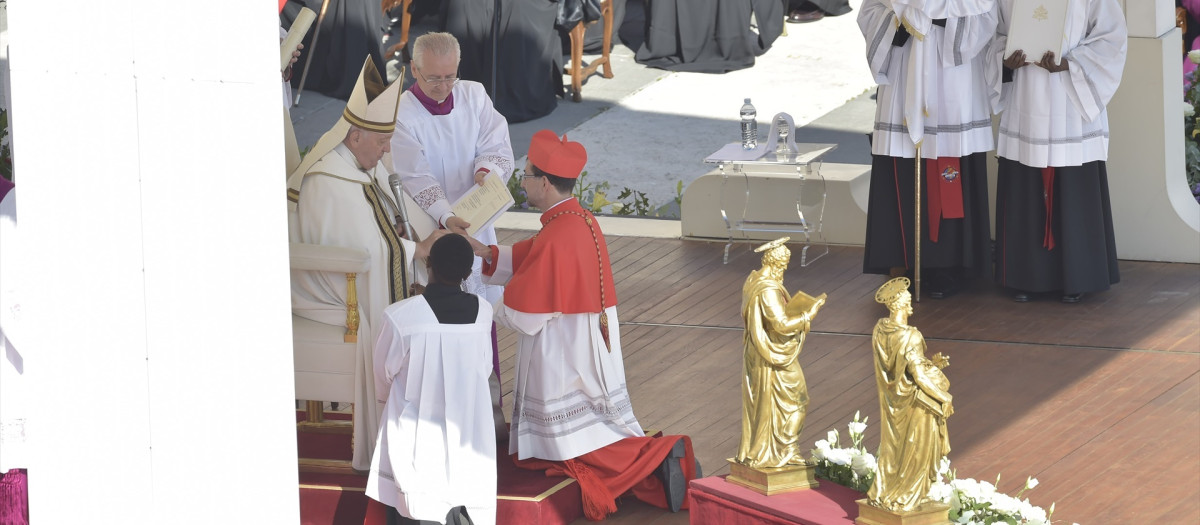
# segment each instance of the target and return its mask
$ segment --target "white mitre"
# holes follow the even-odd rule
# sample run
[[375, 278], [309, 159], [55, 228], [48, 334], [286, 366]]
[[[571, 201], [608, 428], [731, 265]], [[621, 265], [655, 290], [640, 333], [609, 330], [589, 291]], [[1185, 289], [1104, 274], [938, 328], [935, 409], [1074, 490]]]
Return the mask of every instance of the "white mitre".
[[404, 75], [402, 70], [400, 78], [388, 86], [371, 58], [367, 57], [354, 89], [350, 96], [341, 118], [321, 138], [307, 154], [299, 165], [288, 177], [288, 204], [290, 210], [295, 211], [301, 185], [304, 176], [312, 166], [344, 140], [352, 125], [374, 133], [390, 134], [394, 131], [399, 99], [402, 94]]

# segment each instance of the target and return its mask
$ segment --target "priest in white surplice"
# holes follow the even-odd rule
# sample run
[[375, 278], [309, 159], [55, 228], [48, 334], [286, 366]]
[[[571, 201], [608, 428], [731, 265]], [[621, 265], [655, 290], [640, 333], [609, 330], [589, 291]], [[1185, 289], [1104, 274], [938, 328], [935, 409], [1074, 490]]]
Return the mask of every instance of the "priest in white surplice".
[[[367, 525], [388, 523], [388, 514], [401, 524], [421, 522], [485, 525], [495, 524], [497, 485], [496, 442], [490, 406], [488, 378], [491, 372], [491, 342], [492, 308], [484, 299], [461, 290], [461, 283], [470, 275], [474, 255], [468, 241], [460, 235], [446, 235], [432, 245], [429, 257], [430, 283], [423, 293], [387, 307], [381, 319], [381, 330], [373, 360], [377, 395], [386, 405], [366, 489], [369, 499]], [[470, 522], [463, 517], [464, 506]]]
[[872, 164], [863, 272], [895, 276], [912, 275], [915, 261], [914, 187], [916, 144], [920, 142], [923, 161], [922, 196], [921, 266], [932, 298], [948, 297], [964, 286], [967, 279], [987, 277], [991, 267], [986, 155], [993, 147], [989, 90], [984, 76], [985, 50], [994, 36], [997, 20], [994, 0], [864, 0], [857, 20], [866, 40], [867, 60], [878, 85], [877, 109], [872, 140]]
[[[412, 60], [415, 82], [400, 98], [396, 130], [392, 140], [393, 166], [405, 189], [428, 214], [450, 230], [465, 234], [466, 222], [452, 213], [450, 205], [490, 173], [507, 182], [515, 169], [507, 122], [494, 108], [481, 83], [457, 79], [461, 51], [458, 41], [448, 33], [429, 33], [419, 37], [413, 42]], [[479, 295], [490, 302], [500, 300], [503, 287], [482, 283], [480, 260], [476, 259], [471, 275], [464, 284], [466, 291]], [[474, 238], [485, 244], [494, 244], [497, 239], [493, 226], [479, 229]], [[499, 374], [498, 353], [493, 343], [493, 368], [498, 394]], [[494, 402], [498, 408], [499, 397], [495, 396]]]
[[989, 73], [1003, 81], [994, 83], [993, 101], [1001, 116], [997, 146], [998, 164], [996, 207], [996, 282], [1013, 290], [1016, 302], [1027, 302], [1037, 293], [1054, 292], [1067, 304], [1080, 301], [1084, 293], [1103, 291], [1119, 280], [1106, 165], [1109, 137], [1106, 107], [1121, 82], [1127, 47], [1127, 29], [1119, 0], [1073, 0], [1067, 3], [1061, 60], [1052, 53], [1028, 57], [1020, 49], [1004, 57], [1013, 11], [1011, 0], [1001, 0], [999, 29], [989, 52]]
[[[436, 234], [416, 244], [398, 236], [393, 224], [397, 206], [386, 188], [388, 171], [381, 161], [388, 149], [395, 122], [395, 109], [400, 91], [400, 80], [388, 87], [368, 57], [341, 118], [321, 139], [288, 180], [290, 241], [362, 249], [370, 254], [370, 269], [357, 279], [360, 322], [355, 373], [356, 388], [353, 419], [354, 451], [352, 464], [355, 469], [368, 469], [380, 418], [381, 405], [377, 405], [372, 370], [373, 345], [379, 333], [379, 317], [387, 306], [408, 296], [413, 276], [413, 258], [423, 258]], [[294, 314], [322, 323], [340, 325], [346, 318], [346, 276], [342, 273], [297, 271], [292, 274], [292, 305]]]

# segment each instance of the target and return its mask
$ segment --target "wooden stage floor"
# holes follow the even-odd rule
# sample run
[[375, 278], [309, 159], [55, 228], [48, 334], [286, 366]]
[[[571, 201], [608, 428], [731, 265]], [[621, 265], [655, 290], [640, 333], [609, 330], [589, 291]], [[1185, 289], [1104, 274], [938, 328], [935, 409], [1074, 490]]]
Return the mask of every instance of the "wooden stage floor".
[[[952, 358], [948, 374], [957, 412], [949, 421], [952, 463], [960, 476], [992, 481], [1001, 474], [999, 489], [1012, 494], [1032, 475], [1042, 483], [1026, 496], [1044, 509], [1056, 502], [1055, 522], [1091, 524], [1158, 523], [1200, 523], [1200, 269], [1198, 265], [1120, 261], [1121, 282], [1107, 292], [1088, 295], [1077, 305], [1061, 304], [1055, 296], [1019, 305], [991, 282], [977, 282], [973, 288], [947, 300], [923, 299], [909, 322], [921, 329], [931, 354], [941, 351]], [[690, 435], [705, 475], [725, 474], [740, 437], [741, 322], [739, 312], [741, 284], [760, 261], [747, 244], [734, 245], [728, 265], [721, 264], [723, 243], [608, 236], [616, 282], [627, 378], [635, 412], [644, 428]], [[872, 298], [883, 277], [861, 274], [862, 248], [830, 246], [831, 253], [801, 269], [796, 245], [785, 281], [788, 290], [829, 296], [816, 320], [800, 357], [812, 399], [800, 442], [804, 449], [836, 427], [842, 434], [856, 410], [870, 417], [866, 440], [869, 449], [877, 448], [879, 412], [870, 347], [871, 328], [887, 311]], [[687, 524], [687, 512], [672, 514], [624, 498], [609, 522], [624, 524]], [[500, 345], [506, 409], [510, 407], [516, 336], [502, 328]], [[529, 237], [531, 231], [501, 230], [502, 244]]]

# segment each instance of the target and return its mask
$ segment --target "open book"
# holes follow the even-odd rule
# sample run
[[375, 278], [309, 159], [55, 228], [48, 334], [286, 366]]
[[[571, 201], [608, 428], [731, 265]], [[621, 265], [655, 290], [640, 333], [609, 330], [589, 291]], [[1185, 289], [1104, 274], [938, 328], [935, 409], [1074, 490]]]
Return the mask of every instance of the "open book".
[[1061, 60], [1065, 44], [1065, 36], [1064, 32], [1067, 9], [1071, 0], [1013, 0], [1010, 25], [1004, 56], [1005, 59], [1018, 49], [1024, 51], [1027, 62], [1038, 62], [1047, 51], [1055, 52], [1056, 60]]
[[483, 186], [475, 185], [465, 194], [451, 205], [454, 214], [471, 224], [467, 230], [469, 234], [473, 235], [479, 230], [491, 225], [507, 210], [512, 206], [515, 202], [504, 181], [496, 173], [490, 173], [485, 176]]
[[822, 294], [815, 298], [802, 291], [797, 291], [789, 301], [785, 308], [786, 314], [790, 317], [798, 317], [804, 314], [811, 321], [826, 301], [827, 294]]

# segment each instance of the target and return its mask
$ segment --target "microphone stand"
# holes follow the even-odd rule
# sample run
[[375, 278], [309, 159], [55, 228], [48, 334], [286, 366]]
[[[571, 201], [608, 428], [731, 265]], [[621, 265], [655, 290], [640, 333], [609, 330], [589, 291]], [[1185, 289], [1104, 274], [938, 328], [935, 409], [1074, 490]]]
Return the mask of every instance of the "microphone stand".
[[403, 229], [403, 236], [414, 242], [419, 242], [419, 237], [412, 228], [402, 195], [399, 176], [394, 173], [389, 175], [388, 181], [394, 198], [396, 203], [397, 210], [396, 219], [397, 226]]

